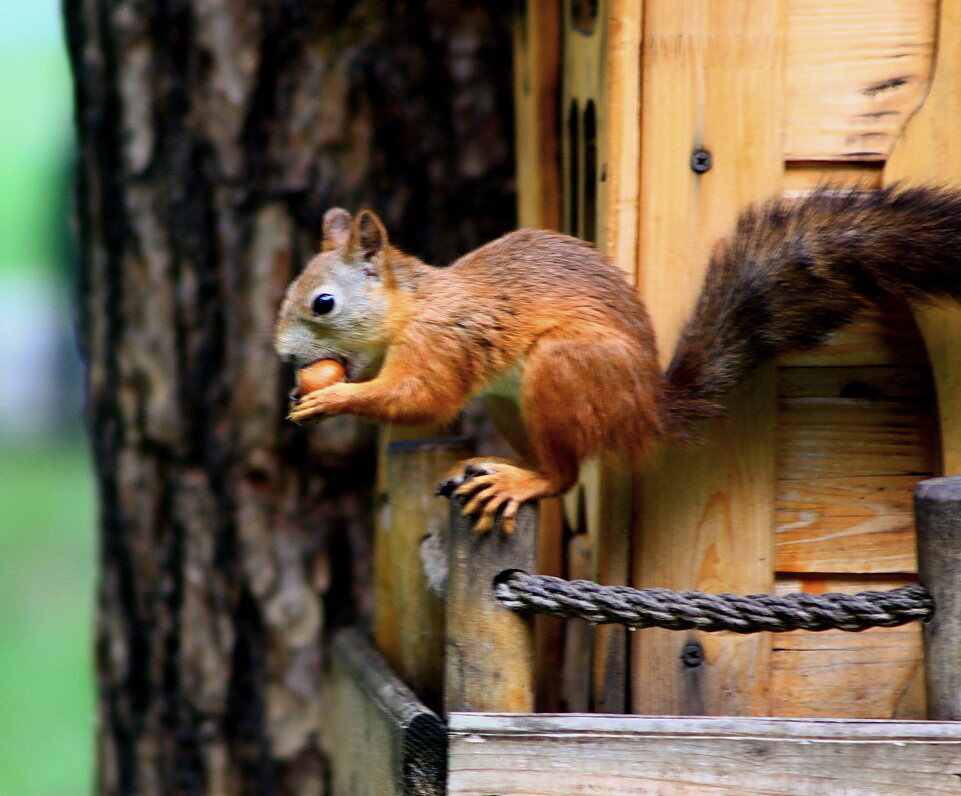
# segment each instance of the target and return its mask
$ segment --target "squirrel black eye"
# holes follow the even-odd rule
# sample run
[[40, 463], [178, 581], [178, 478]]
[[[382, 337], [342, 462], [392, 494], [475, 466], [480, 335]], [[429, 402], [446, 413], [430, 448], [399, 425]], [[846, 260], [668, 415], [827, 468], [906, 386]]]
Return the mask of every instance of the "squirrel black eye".
[[325, 315], [332, 311], [335, 305], [335, 299], [330, 293], [322, 293], [314, 297], [311, 308], [314, 315]]

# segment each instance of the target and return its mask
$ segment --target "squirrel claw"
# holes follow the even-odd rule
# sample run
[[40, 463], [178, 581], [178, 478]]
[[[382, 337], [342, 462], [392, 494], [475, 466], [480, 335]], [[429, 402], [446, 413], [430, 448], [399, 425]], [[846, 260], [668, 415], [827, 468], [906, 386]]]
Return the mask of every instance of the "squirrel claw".
[[503, 532], [509, 535], [514, 530], [517, 511], [523, 502], [540, 497], [543, 493], [536, 483], [534, 490], [523, 479], [530, 479], [533, 474], [506, 461], [477, 460], [464, 462], [438, 486], [436, 493], [452, 499], [459, 498], [464, 501], [461, 515], [474, 517], [474, 530], [478, 533], [489, 533], [497, 519]]

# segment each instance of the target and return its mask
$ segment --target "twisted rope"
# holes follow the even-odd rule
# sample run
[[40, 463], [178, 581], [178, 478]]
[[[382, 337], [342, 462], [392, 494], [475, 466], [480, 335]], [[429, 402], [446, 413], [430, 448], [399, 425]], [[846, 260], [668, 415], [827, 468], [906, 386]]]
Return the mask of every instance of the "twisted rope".
[[818, 631], [837, 629], [856, 632], [872, 627], [890, 627], [930, 618], [934, 610], [933, 601], [923, 585], [910, 585], [887, 591], [869, 591], [853, 594], [738, 595], [652, 589], [637, 590], [621, 586], [604, 586], [585, 580], [568, 581], [550, 576], [534, 575], [518, 570], [506, 570], [494, 582], [494, 595], [503, 606], [516, 611], [530, 611], [568, 618], [581, 618], [592, 623], [617, 623], [639, 628], [655, 626], [678, 630], [727, 631], [744, 634], [765, 631], [781, 632], [799, 629]]

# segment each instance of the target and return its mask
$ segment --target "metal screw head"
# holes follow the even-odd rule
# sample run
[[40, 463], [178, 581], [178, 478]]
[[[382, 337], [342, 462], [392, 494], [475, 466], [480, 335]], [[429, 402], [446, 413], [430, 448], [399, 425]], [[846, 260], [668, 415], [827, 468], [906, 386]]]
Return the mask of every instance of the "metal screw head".
[[704, 149], [694, 150], [691, 156], [690, 166], [693, 171], [700, 174], [708, 171], [712, 168], [713, 162], [713, 158], [710, 152]]
[[696, 667], [702, 664], [704, 660], [704, 653], [702, 645], [695, 641], [689, 641], [683, 648], [680, 657], [684, 665], [690, 667]]

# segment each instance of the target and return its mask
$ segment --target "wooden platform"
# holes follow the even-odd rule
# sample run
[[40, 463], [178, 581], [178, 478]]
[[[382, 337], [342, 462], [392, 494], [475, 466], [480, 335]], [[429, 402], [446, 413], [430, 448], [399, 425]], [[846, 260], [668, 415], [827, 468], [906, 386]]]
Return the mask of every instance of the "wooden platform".
[[961, 773], [961, 722], [626, 716], [593, 714], [520, 714], [453, 712], [445, 729], [437, 716], [419, 703], [356, 630], [342, 633], [333, 647], [332, 719], [338, 726], [331, 749], [334, 796], [388, 796], [392, 794], [444, 794], [469, 796], [629, 796], [633, 794], [743, 794], [903, 796], [907, 794], [956, 794]]

